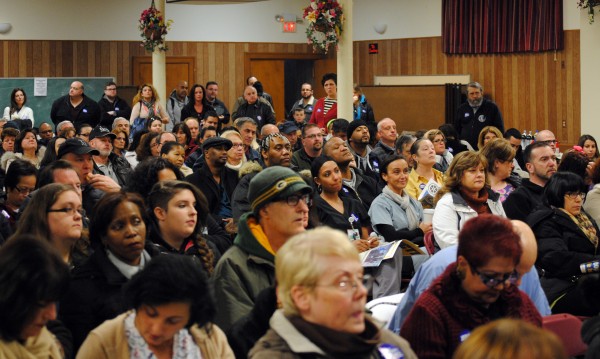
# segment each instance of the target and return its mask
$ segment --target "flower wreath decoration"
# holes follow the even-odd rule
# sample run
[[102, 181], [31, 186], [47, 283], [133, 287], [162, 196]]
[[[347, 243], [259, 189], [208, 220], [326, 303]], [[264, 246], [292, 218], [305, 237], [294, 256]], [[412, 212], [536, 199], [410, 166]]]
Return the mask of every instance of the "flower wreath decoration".
[[588, 18], [589, 24], [593, 24], [594, 22], [594, 7], [596, 6], [600, 6], [600, 1], [598, 0], [578, 0], [578, 7], [581, 9], [588, 9]]
[[335, 0], [311, 0], [310, 5], [304, 9], [303, 18], [309, 23], [306, 31], [308, 43], [312, 45], [315, 52], [322, 52], [326, 54], [330, 47], [338, 48], [339, 38], [343, 31], [343, 26], [344, 18], [341, 5]]
[[155, 6], [154, 0], [152, 0], [151, 6], [147, 9], [143, 10], [140, 17], [138, 27], [141, 32], [142, 41], [140, 45], [148, 51], [153, 52], [157, 48], [161, 51], [166, 51], [169, 49], [165, 44], [165, 37], [169, 30], [173, 20], [164, 21], [164, 18], [162, 14]]

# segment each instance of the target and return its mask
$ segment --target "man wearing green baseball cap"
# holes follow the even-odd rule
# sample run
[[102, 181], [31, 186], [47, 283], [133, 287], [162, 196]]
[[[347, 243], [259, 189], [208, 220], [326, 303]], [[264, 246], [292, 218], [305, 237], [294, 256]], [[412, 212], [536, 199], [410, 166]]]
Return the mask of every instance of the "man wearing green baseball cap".
[[312, 189], [297, 173], [286, 167], [276, 166], [264, 169], [249, 182], [248, 198], [252, 211], [240, 216], [238, 232], [233, 245], [219, 261], [214, 272], [215, 294], [219, 304], [215, 323], [226, 331], [236, 320], [249, 313], [259, 292], [268, 287], [274, 285], [275, 278], [274, 267], [275, 252], [291, 237], [305, 230], [307, 223]]

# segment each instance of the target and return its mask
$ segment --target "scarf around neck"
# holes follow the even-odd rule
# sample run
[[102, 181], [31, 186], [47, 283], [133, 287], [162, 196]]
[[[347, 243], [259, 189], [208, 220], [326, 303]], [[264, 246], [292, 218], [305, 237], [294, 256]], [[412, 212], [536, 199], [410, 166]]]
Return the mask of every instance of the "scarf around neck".
[[[136, 312], [133, 311], [127, 315], [124, 321], [125, 334], [129, 347], [131, 359], [156, 359], [156, 357], [147, 344], [139, 332], [135, 325]], [[173, 359], [201, 359], [202, 357], [200, 350], [187, 329], [184, 328], [175, 334], [173, 341]]]
[[376, 348], [380, 341], [381, 333], [374, 323], [365, 319], [365, 330], [359, 334], [351, 334], [331, 329], [317, 324], [311, 323], [303, 319], [299, 316], [290, 316], [288, 319], [296, 329], [317, 346], [327, 353], [328, 357], [335, 358], [367, 358]]
[[462, 198], [466, 201], [467, 205], [477, 212], [479, 216], [480, 215], [486, 213], [491, 213], [491, 211], [487, 204], [488, 196], [489, 195], [485, 187], [481, 190], [480, 190], [477, 197], [474, 196], [466, 192], [461, 188], [459, 192]]
[[147, 119], [152, 119], [156, 117], [154, 106], [155, 103], [152, 101], [148, 102], [144, 100], [141, 100], [142, 104], [148, 108], [148, 115]]
[[568, 215], [568, 216], [576, 225], [586, 236], [594, 246], [596, 248], [598, 248], [598, 244], [599, 242], [595, 227], [584, 212], [581, 212], [577, 215], [573, 215], [564, 209], [560, 208], [561, 211]]
[[393, 201], [401, 206], [401, 207], [405, 212], [407, 216], [408, 222], [408, 229], [413, 230], [417, 228], [420, 222], [420, 219], [418, 214], [415, 210], [410, 204], [410, 197], [405, 190], [402, 195], [397, 194], [386, 185], [381, 192], [386, 195]]

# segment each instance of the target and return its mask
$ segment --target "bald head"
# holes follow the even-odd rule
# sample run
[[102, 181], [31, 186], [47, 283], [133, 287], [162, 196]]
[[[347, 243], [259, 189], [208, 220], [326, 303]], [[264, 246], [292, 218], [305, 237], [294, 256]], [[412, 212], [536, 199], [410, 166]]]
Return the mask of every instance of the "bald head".
[[516, 268], [519, 273], [520, 277], [529, 272], [535, 263], [537, 256], [537, 244], [536, 239], [530, 227], [525, 223], [521, 221], [517, 220], [512, 220], [513, 227], [515, 232], [519, 235], [520, 240], [520, 244], [522, 248], [522, 253], [520, 261]]
[[544, 142], [548, 144], [553, 150], [556, 150], [556, 138], [554, 134], [554, 133], [549, 130], [543, 130], [538, 132], [535, 136], [535, 141], [538, 142]]
[[277, 126], [273, 124], [265, 124], [261, 129], [260, 135], [261, 139], [262, 139], [271, 134], [280, 132]]

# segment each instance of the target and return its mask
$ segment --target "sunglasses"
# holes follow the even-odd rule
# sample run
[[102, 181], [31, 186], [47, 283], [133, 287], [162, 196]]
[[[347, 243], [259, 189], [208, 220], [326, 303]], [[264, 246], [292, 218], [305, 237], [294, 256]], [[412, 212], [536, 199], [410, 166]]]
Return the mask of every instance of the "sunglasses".
[[514, 286], [518, 282], [519, 276], [516, 270], [510, 273], [498, 274], [494, 274], [492, 275], [479, 272], [478, 270], [471, 266], [472, 271], [479, 276], [483, 284], [489, 288], [493, 288], [501, 284], [506, 284], [507, 282]]

